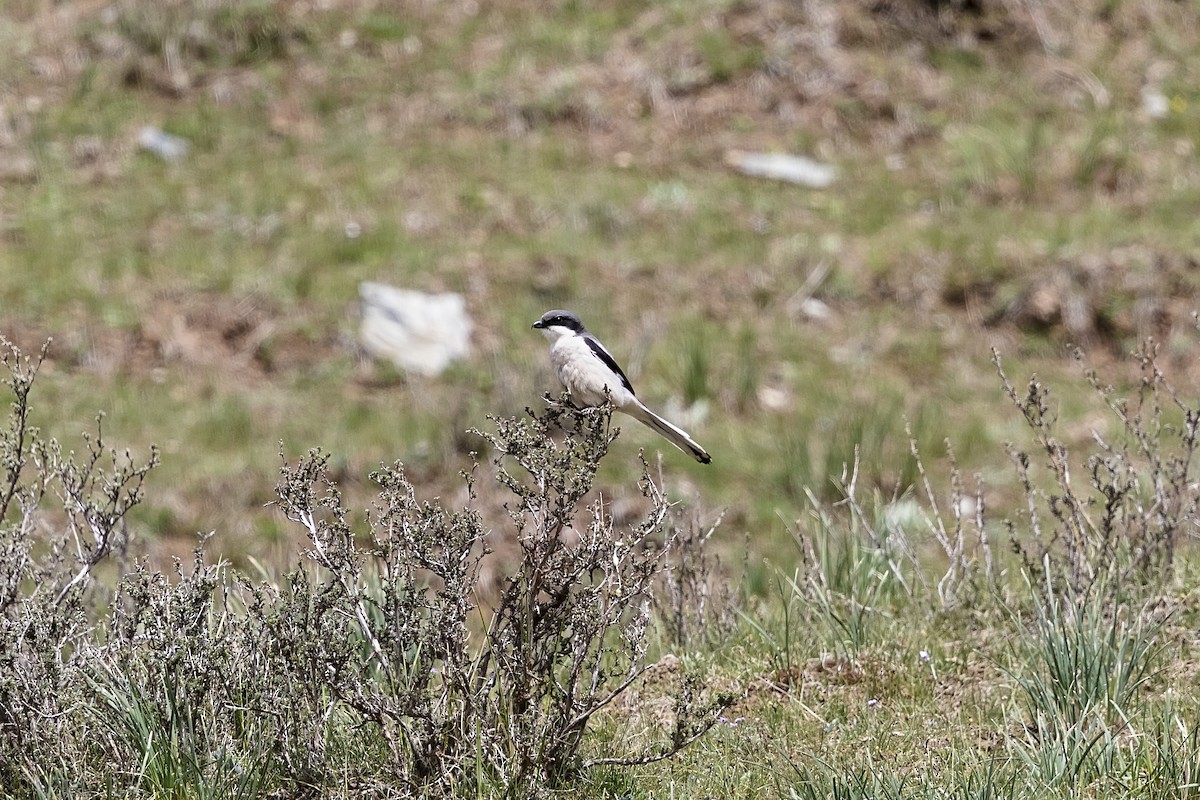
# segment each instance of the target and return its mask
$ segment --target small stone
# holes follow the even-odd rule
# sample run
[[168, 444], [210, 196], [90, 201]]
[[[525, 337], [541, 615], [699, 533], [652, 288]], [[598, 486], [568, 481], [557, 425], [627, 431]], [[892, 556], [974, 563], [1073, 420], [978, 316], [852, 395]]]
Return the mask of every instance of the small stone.
[[1146, 116], [1152, 119], [1163, 119], [1170, 115], [1171, 105], [1167, 96], [1157, 89], [1150, 87], [1144, 87], [1141, 93], [1142, 109]]
[[139, 147], [157, 156], [167, 162], [178, 162], [186, 156], [189, 148], [188, 140], [167, 133], [158, 128], [151, 126], [145, 126], [139, 132], [137, 142]]

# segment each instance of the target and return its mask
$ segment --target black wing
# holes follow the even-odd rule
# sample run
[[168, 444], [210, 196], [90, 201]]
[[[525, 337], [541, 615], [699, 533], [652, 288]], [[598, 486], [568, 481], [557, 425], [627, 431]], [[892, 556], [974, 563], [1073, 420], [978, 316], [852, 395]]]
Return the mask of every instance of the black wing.
[[632, 385], [618, 364], [598, 340], [594, 337], [590, 335], [585, 335], [584, 338], [587, 344], [594, 354], [612, 371], [619, 376], [622, 384], [631, 394], [635, 394]]

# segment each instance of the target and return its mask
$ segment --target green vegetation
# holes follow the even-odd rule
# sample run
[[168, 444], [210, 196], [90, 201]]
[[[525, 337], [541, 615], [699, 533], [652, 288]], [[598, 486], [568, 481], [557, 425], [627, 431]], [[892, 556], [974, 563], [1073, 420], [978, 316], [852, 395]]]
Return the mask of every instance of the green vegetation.
[[[549, 306], [575, 308], [616, 354], [647, 403], [680, 420], [715, 457], [708, 470], [669, 450], [650, 473], [704, 544], [703, 569], [684, 558], [664, 574], [692, 576], [687, 593], [665, 576], [645, 655], [667, 675], [704, 674], [708, 690], [741, 698], [698, 742], [662, 763], [562, 770], [570, 792], [613, 797], [1193, 797], [1198, 790], [1195, 672], [1194, 502], [1189, 498], [1200, 197], [1200, 30], [1193, 5], [1169, 0], [1004, 2], [710, 0], [497, 2], [10, 0], [0, 4], [0, 334], [31, 354], [52, 337], [28, 423], [88, 460], [96, 455], [79, 437], [103, 410], [103, 437], [133, 451], [92, 487], [100, 498], [137, 477], [137, 503], [111, 497], [130, 550], [67, 546], [61, 566], [97, 556], [77, 606], [49, 605], [61, 629], [39, 629], [6, 605], [6, 634], [47, 670], [76, 668], [74, 649], [37, 650], [65, 630], [102, 650], [111, 633], [104, 601], [136, 584], [190, 658], [207, 658], [235, 628], [252, 654], [252, 608], [282, 621], [331, 578], [275, 504], [280, 468], [319, 446], [359, 544], [366, 547], [378, 465], [400, 462], [417, 492], [449, 510], [466, 502], [460, 472], [497, 454], [483, 419], [517, 417], [554, 387], [531, 322]], [[6, 756], [0, 786], [25, 796], [161, 796], [396, 793], [410, 788], [398, 732], [341, 708], [322, 721], [258, 717], [247, 701], [137, 670], [161, 654], [132, 636], [126, 662], [99, 659], [64, 692], [22, 699], [69, 708], [78, 731], [19, 764]], [[476, 325], [471, 359], [429, 379], [363, 360], [355, 344], [359, 282], [463, 293]], [[590, 718], [575, 761], [648, 752], [670, 739], [674, 700], [653, 676]], [[636, 450], [661, 443], [618, 417], [624, 430], [594, 477], [619, 525], [647, 511]], [[795, 152], [836, 166], [838, 179], [822, 191], [747, 177], [726, 166], [729, 150]], [[48, 503], [40, 539], [17, 538], [18, 500], [5, 504], [3, 570], [21, 553], [43, 565], [59, 532], [92, 536], [76, 498]], [[487, 531], [507, 530], [509, 490], [477, 468], [474, 505]], [[506, 786], [501, 762], [476, 760], [452, 790], [485, 796]], [[136, 145], [145, 125], [187, 140], [187, 156], [169, 163]], [[299, 681], [293, 712], [328, 708], [321, 684]], [[29, 598], [42, 573], [16, 573], [0, 598]], [[0, 730], [10, 735], [17, 709], [0, 704]], [[997, 383], [992, 347], [1017, 387]], [[364, 687], [383, 666], [364, 658]], [[282, 750], [256, 747], [282, 730]]]
[[[178, 553], [197, 531], [212, 531], [226, 552], [277, 558], [254, 538], [253, 512], [270, 498], [276, 440], [298, 454], [316, 437], [345, 456], [347, 473], [363, 476], [379, 461], [423, 462], [447, 491], [462, 463], [462, 431], [487, 408], [512, 414], [551, 388], [527, 322], [552, 305], [575, 307], [629, 366], [637, 388], [654, 406], [705, 404], [696, 432], [717, 454], [714, 469], [696, 477], [710, 505], [734, 505], [757, 541], [784, 541], [778, 518], [802, 512], [805, 486], [826, 497], [855, 444], [882, 492], [904, 491], [912, 473], [894, 413], [918, 419], [922, 446], [952, 437], [966, 469], [1006, 475], [995, 456], [1012, 431], [996, 419], [988, 344], [1024, 370], [1063, 375], [1064, 343], [1080, 344], [1101, 362], [1158, 333], [1172, 365], [1192, 347], [1187, 325], [1195, 283], [1196, 189], [1185, 176], [1200, 104], [1187, 102], [1197, 72], [1179, 4], [1073, 6], [1053, 3], [1036, 11], [901, 2], [888, 12], [849, 2], [823, 12], [776, 3], [437, 4], [416, 8], [378, 4], [206, 3], [8, 4], [5, 8], [3, 226], [0, 330], [30, 351], [52, 336], [43, 425], [72, 436], [101, 408], [125, 442], [162, 447], [173, 529], [146, 531]], [[361, 366], [351, 344], [358, 281], [370, 279], [431, 291], [462, 291], [478, 324], [475, 358], [437, 381], [408, 381], [381, 366]], [[743, 177], [723, 166], [726, 149], [796, 150], [837, 165], [840, 180], [821, 192]], [[191, 144], [185, 159], [167, 165], [134, 144], [143, 125], [157, 125]], [[1142, 89], [1162, 91], [1166, 117], [1142, 113]], [[606, 479], [627, 486], [637, 473], [626, 458]], [[231, 504], [210, 493], [234, 482], [245, 501]], [[810, 316], [806, 299], [821, 301], [826, 313]]]
[[[1110, 407], [1124, 434], [1095, 443], [1090, 480], [1073, 479], [1063, 465], [1077, 462], [1045, 415], [1046, 388], [1035, 379], [1014, 399], [1042, 449], [1012, 454], [1020, 472], [1044, 468], [1052, 482], [1023, 481], [1027, 513], [997, 524], [952, 468], [948, 504], [941, 505], [914, 444], [924, 499], [862, 496], [858, 468], [847, 475], [836, 505], [809, 495], [811, 513], [793, 529], [799, 567], [762, 570], [755, 594], [734, 590], [694, 510], [674, 509], [645, 462], [638, 486], [645, 509], [631, 522], [616, 522], [612, 501], [591, 491], [600, 465], [618, 437], [608, 408], [578, 411], [559, 401], [541, 415], [491, 419], [495, 474], [463, 473], [467, 491], [460, 510], [424, 500], [398, 463], [371, 474], [378, 496], [363, 521], [346, 508], [328, 456], [316, 450], [281, 469], [276, 506], [310, 544], [303, 561], [282, 575], [206, 563], [206, 543], [171, 577], [126, 560], [130, 511], [146, 499], [145, 479], [157, 466], [108, 449], [98, 430], [78, 457], [28, 424], [39, 362], [9, 351], [11, 412], [0, 439], [5, 468], [0, 507], [0, 778], [13, 797], [256, 797], [264, 795], [506, 797], [578, 795], [601, 797], [714, 796], [947, 798], [1193, 797], [1200, 761], [1191, 632], [1200, 618], [1189, 584], [1195, 563], [1178, 557], [1183, 535], [1197, 520], [1192, 466], [1200, 409], [1181, 404], [1148, 355], [1142, 395]], [[506, 526], [485, 527], [483, 482], [508, 494]], [[1117, 518], [1126, 538], [1113, 545], [1108, 521]], [[1000, 547], [1024, 557], [1023, 571]]]

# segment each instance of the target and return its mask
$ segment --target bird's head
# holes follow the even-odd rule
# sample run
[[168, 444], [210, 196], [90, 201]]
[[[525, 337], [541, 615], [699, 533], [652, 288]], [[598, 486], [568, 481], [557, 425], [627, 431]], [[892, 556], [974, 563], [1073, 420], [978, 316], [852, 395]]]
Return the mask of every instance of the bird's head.
[[532, 328], [541, 330], [546, 337], [553, 341], [563, 336], [580, 333], [585, 330], [582, 322], [577, 315], [569, 311], [563, 310], [552, 310], [545, 313], [540, 319], [533, 323]]

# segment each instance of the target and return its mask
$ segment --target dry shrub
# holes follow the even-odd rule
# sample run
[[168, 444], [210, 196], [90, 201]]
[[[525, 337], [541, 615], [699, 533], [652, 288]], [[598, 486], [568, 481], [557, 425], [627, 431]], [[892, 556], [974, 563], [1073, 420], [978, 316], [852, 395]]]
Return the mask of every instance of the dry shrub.
[[[611, 408], [582, 411], [553, 403], [545, 413], [495, 420], [496, 431], [482, 435], [494, 449], [495, 479], [512, 494], [507, 508], [520, 553], [491, 608], [481, 603], [475, 589], [488, 532], [478, 512], [419, 501], [400, 464], [377, 470], [378, 498], [364, 525], [355, 524], [326, 468], [330, 458], [316, 450], [282, 469], [277, 504], [309, 537], [308, 559], [280, 578], [255, 580], [205, 559], [202, 541], [192, 566], [168, 577], [139, 564], [108, 581], [95, 571], [127, 542], [126, 515], [142, 498], [143, 481], [158, 461], [155, 453], [143, 464], [108, 449], [98, 430], [80, 457], [43, 438], [29, 422], [29, 396], [39, 364], [5, 343], [13, 402], [8, 426], [0, 431], [4, 473], [0, 488], [0, 781], [15, 797], [78, 796], [130, 791], [159, 796], [261, 797], [265, 794], [383, 796], [405, 793], [524, 797], [563, 783], [593, 765], [641, 765], [673, 755], [708, 731], [732, 697], [707, 688], [696, 673], [679, 670], [670, 719], [621, 752], [580, 751], [591, 720], [642, 682], [655, 665], [646, 656], [653, 601], [669, 587], [703, 583], [693, 567], [668, 580], [676, 566], [675, 541], [701, 536], [674, 521], [673, 511], [645, 464], [640, 485], [650, 512], [633, 527], [618, 527], [592, 489], [596, 470], [616, 432], [609, 429]], [[61, 500], [62, 510], [42, 508], [51, 496]]]

